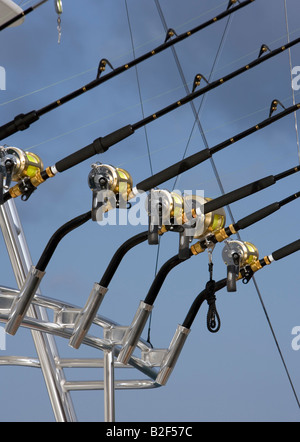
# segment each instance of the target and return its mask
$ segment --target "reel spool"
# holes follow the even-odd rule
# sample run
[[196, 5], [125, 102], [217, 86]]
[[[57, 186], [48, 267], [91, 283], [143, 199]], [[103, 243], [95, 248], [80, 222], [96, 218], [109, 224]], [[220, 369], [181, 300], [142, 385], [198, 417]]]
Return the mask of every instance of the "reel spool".
[[122, 208], [127, 207], [128, 197], [132, 190], [133, 182], [131, 175], [126, 170], [109, 165], [100, 163], [94, 163], [88, 177], [88, 185], [93, 190], [92, 219], [100, 221], [104, 213], [114, 208]]
[[193, 228], [194, 232], [193, 239], [204, 239], [207, 235], [212, 234], [216, 231], [224, 227], [226, 222], [226, 214], [223, 208], [218, 209], [206, 214], [202, 213], [204, 212], [203, 207], [205, 203], [211, 201], [211, 198], [205, 198], [199, 195], [189, 195], [184, 197], [185, 208], [185, 212], [191, 214], [194, 219], [196, 219], [196, 223]]
[[1, 164], [6, 170], [6, 186], [10, 186], [10, 181], [14, 181], [16, 182], [28, 177], [28, 178], [32, 178], [39, 172], [43, 171], [43, 165], [42, 161], [39, 156], [34, 153], [26, 151], [16, 147], [0, 147], [0, 153], [1, 157], [0, 160]]
[[184, 212], [184, 202], [183, 197], [175, 192], [169, 192], [168, 190], [152, 189], [146, 200], [146, 208], [149, 219], [149, 227], [148, 244], [158, 244], [158, 240], [159, 234], [162, 234], [169, 230], [173, 230], [177, 226], [182, 226], [186, 220]]
[[236, 240], [227, 240], [222, 252], [222, 257], [224, 262], [227, 266], [227, 291], [231, 292], [236, 291], [236, 281], [239, 275], [240, 269], [241, 268], [254, 263], [259, 259], [259, 253], [256, 247], [252, 243]]

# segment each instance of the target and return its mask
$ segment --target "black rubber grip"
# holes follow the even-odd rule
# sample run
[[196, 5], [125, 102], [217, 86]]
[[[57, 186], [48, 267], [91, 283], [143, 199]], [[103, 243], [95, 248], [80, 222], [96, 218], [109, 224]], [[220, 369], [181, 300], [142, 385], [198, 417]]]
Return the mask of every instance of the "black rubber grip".
[[133, 129], [131, 125], [128, 125], [104, 137], [101, 137], [97, 139], [91, 144], [77, 151], [61, 160], [55, 164], [56, 169], [58, 172], [62, 172], [68, 169], [77, 165], [95, 155], [103, 153], [108, 150], [111, 146], [116, 144], [134, 133]]
[[300, 239], [299, 239], [294, 242], [280, 249], [279, 249], [273, 253], [272, 254], [273, 259], [276, 261], [286, 257], [291, 254], [295, 252], [300, 250]]
[[212, 156], [208, 148], [193, 155], [182, 161], [177, 162], [177, 163], [150, 177], [137, 184], [137, 189], [145, 192], [150, 190], [169, 180], [186, 171], [207, 160]]
[[28, 128], [31, 124], [39, 119], [38, 115], [37, 115], [36, 111], [33, 111], [27, 114], [20, 114], [15, 117], [12, 121], [0, 127], [0, 140], [4, 139], [14, 134], [19, 131], [22, 131]]
[[253, 213], [252, 214], [241, 219], [236, 223], [234, 224], [234, 228], [236, 231], [244, 229], [261, 220], [270, 215], [276, 211], [280, 209], [280, 207], [281, 207], [279, 202], [275, 202], [275, 203], [269, 205]]
[[249, 184], [238, 189], [223, 195], [208, 202], [204, 204], [204, 213], [206, 214], [225, 206], [239, 200], [251, 195], [264, 189], [276, 183], [274, 176], [269, 176]]

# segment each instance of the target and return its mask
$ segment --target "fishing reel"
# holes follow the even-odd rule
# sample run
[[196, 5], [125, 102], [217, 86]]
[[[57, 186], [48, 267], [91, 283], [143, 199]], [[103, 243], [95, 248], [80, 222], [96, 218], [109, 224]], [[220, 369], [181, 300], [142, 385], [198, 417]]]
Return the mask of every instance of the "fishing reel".
[[220, 208], [208, 213], [205, 213], [204, 205], [208, 202], [213, 200], [210, 198], [205, 198], [199, 195], [189, 195], [185, 197], [185, 204], [189, 207], [193, 217], [193, 218], [197, 219], [193, 229], [193, 239], [197, 239], [200, 240], [206, 238], [207, 236], [224, 227], [226, 222], [226, 214], [224, 209]]
[[91, 165], [92, 170], [90, 172], [88, 176], [88, 186], [93, 190], [92, 209], [92, 221], [101, 221], [103, 218], [103, 213], [115, 208], [128, 208], [128, 197], [132, 190], [133, 183], [131, 175], [126, 170], [98, 162]]
[[[24, 151], [22, 149], [15, 147], [6, 147], [0, 146], [0, 161], [1, 183], [1, 197], [3, 197], [3, 190], [4, 188], [8, 189], [12, 181], [18, 182], [26, 179], [30, 179], [34, 177], [43, 170], [43, 164], [41, 159], [35, 153]], [[22, 197], [23, 199], [27, 199], [35, 189], [35, 188], [28, 187], [27, 192], [25, 188]]]
[[180, 234], [179, 249], [179, 254], [182, 259], [188, 258], [187, 252], [189, 247], [186, 244], [187, 239], [185, 235], [185, 230], [188, 222], [192, 217], [188, 210], [184, 207], [184, 198], [179, 194], [175, 192], [169, 192], [168, 190], [152, 189], [147, 198], [146, 203], [146, 208], [148, 215], [148, 243], [152, 245], [154, 244], [158, 244], [159, 240], [159, 236], [168, 231], [178, 232]]
[[149, 244], [158, 244], [158, 235], [169, 231], [173, 231], [178, 232], [180, 236], [179, 245], [179, 256], [183, 259], [189, 258], [190, 254], [189, 247], [192, 240], [202, 238], [225, 225], [226, 217], [225, 212], [223, 208], [219, 209], [204, 215], [203, 205], [211, 199], [193, 195], [183, 196], [177, 193], [164, 190], [151, 190], [148, 199], [149, 235], [148, 240]]
[[227, 292], [236, 292], [236, 281], [239, 277], [240, 269], [246, 266], [253, 265], [257, 261], [259, 257], [259, 253], [256, 247], [252, 243], [236, 240], [226, 240], [225, 245], [222, 252], [222, 257], [224, 262], [227, 266]]

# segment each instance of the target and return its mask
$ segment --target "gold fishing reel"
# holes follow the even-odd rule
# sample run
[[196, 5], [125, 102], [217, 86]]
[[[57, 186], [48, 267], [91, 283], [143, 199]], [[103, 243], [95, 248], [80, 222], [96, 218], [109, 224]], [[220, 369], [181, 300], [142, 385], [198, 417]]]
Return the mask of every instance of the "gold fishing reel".
[[34, 153], [26, 151], [16, 147], [1, 147], [1, 162], [4, 167], [6, 167], [7, 171], [11, 176], [11, 180], [16, 182], [28, 177], [28, 178], [32, 178], [39, 172], [43, 171], [43, 165], [42, 161], [39, 156]]
[[152, 189], [149, 194], [146, 201], [146, 209], [149, 216], [154, 221], [155, 219], [159, 227], [174, 225], [180, 225], [185, 222], [184, 207], [184, 201], [183, 197], [179, 194], [175, 192], [169, 192], [168, 190], [160, 189]]
[[239, 277], [240, 269], [247, 266], [251, 266], [256, 263], [259, 259], [259, 253], [257, 248], [251, 243], [246, 241], [232, 240], [226, 240], [225, 245], [222, 252], [222, 256], [223, 260], [227, 267], [227, 290], [230, 292], [236, 291], [236, 281]]
[[88, 177], [88, 184], [93, 192], [93, 206], [92, 210], [93, 214], [92, 216], [93, 220], [96, 220], [96, 212], [98, 215], [97, 221], [102, 219], [102, 214], [114, 208], [120, 208], [127, 207], [128, 198], [130, 193], [132, 192], [133, 182], [131, 175], [124, 169], [115, 167], [111, 165], [99, 163], [94, 163]]
[[212, 200], [211, 198], [205, 198], [199, 195], [188, 195], [184, 197], [185, 213], [190, 213], [195, 220], [194, 228], [193, 226], [194, 236], [193, 234], [194, 239], [204, 239], [207, 235], [212, 234], [216, 231], [224, 227], [226, 222], [226, 214], [224, 209], [220, 208], [211, 212], [204, 214], [203, 208], [206, 203]]

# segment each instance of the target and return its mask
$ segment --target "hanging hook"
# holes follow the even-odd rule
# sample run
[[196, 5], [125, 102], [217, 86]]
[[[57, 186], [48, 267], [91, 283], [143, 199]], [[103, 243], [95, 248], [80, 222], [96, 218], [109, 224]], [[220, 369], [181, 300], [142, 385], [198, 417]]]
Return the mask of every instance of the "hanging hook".
[[101, 59], [99, 64], [97, 72], [97, 77], [95, 78], [99, 79], [101, 75], [101, 73], [105, 71], [107, 63], [109, 65], [112, 70], [114, 70], [113, 66], [111, 64], [107, 59], [103, 58], [104, 59]]
[[270, 118], [275, 110], [276, 112], [278, 104], [284, 109], [286, 109], [283, 105], [279, 100], [276, 99], [272, 101], [270, 108], [269, 116]]
[[196, 88], [200, 85], [201, 79], [202, 79], [208, 84], [209, 84], [207, 79], [201, 74], [200, 73], [196, 75], [194, 79], [192, 92], [194, 92]]

